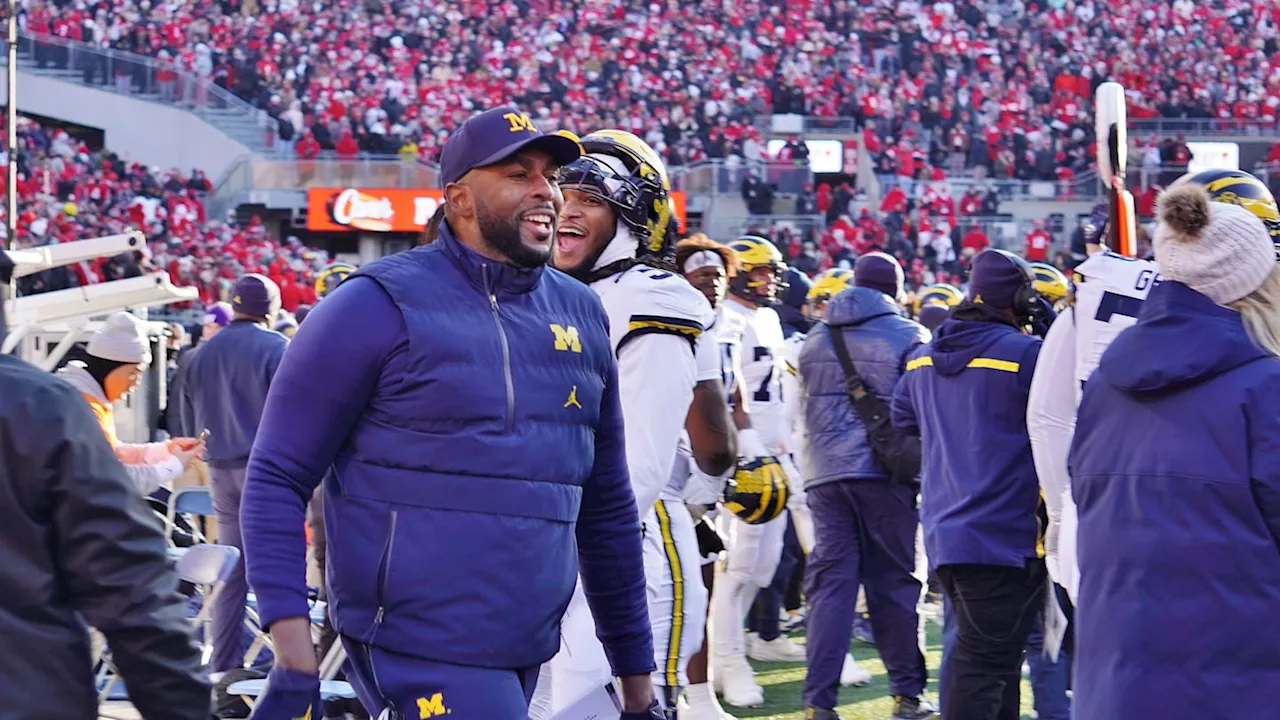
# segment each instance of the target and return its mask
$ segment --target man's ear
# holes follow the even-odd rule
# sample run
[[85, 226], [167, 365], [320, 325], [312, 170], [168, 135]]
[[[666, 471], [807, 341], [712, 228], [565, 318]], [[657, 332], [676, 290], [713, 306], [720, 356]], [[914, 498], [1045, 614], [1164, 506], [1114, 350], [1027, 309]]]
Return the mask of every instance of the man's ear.
[[472, 217], [475, 213], [474, 195], [470, 187], [460, 183], [450, 183], [444, 190], [445, 201], [448, 207], [448, 214], [455, 217]]

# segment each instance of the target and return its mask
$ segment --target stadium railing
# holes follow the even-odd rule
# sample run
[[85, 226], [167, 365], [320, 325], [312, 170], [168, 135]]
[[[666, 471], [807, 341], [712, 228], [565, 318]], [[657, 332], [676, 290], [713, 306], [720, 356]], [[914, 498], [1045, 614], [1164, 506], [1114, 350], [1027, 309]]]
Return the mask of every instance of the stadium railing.
[[276, 126], [267, 114], [215, 83], [212, 77], [200, 77], [180, 68], [173, 62], [162, 62], [152, 57], [106, 48], [102, 48], [45, 34], [25, 32], [19, 35], [18, 46], [19, 66], [30, 71], [105, 91], [174, 106], [190, 111], [255, 151], [262, 151], [276, 146]]
[[[1130, 137], [1141, 137], [1152, 134], [1162, 137], [1171, 137], [1180, 133], [1192, 136], [1240, 136], [1261, 137], [1280, 136], [1280, 124], [1270, 121], [1232, 118], [1228, 119], [1206, 118], [1160, 118], [1129, 119], [1127, 126]], [[802, 120], [802, 133], [856, 134], [863, 125], [857, 118], [846, 116], [834, 117], [804, 116]], [[771, 127], [772, 116], [764, 116], [755, 123], [766, 128]]]

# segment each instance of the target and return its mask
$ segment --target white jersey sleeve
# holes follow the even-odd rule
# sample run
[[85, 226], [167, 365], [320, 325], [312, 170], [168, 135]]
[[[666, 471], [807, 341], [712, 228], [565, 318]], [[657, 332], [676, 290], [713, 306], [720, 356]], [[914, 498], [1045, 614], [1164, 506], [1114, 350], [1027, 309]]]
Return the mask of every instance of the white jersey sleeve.
[[715, 332], [714, 324], [700, 335], [695, 344], [696, 374], [696, 381], [701, 382], [719, 379], [723, 381], [722, 372], [722, 358], [721, 347]]
[[748, 405], [752, 424], [769, 452], [776, 455], [786, 452], [790, 441], [790, 430], [787, 422], [782, 381], [785, 374], [784, 343], [780, 320], [772, 308], [747, 307], [731, 299], [726, 304], [730, 311], [740, 314], [745, 321], [742, 344], [742, 393]]
[[[1064, 498], [1070, 503], [1070, 480], [1067, 461], [1074, 431], [1077, 405], [1075, 387], [1076, 324], [1070, 312], [1060, 315], [1048, 332], [1040, 351], [1030, 389], [1027, 414], [1027, 423], [1035, 467], [1041, 486], [1049, 520], [1046, 536], [1046, 561], [1050, 576], [1057, 584], [1068, 587], [1074, 598], [1074, 587], [1069, 586], [1060, 567], [1060, 530]], [[1074, 566], [1070, 570], [1074, 576]]]
[[704, 297], [678, 275], [640, 265], [592, 284], [609, 316], [613, 348], [618, 358], [619, 388], [624, 422], [628, 469], [640, 516], [644, 517], [669, 482], [698, 374], [697, 344], [706, 327], [712, 323], [712, 312]]

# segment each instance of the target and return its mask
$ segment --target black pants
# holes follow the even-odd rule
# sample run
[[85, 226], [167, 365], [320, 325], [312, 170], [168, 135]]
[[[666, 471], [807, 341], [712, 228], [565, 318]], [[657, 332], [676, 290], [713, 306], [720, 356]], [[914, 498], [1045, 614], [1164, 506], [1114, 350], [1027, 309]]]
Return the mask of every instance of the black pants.
[[1045, 563], [1040, 559], [1032, 559], [1022, 568], [967, 564], [945, 565], [937, 568], [937, 575], [956, 615], [956, 635], [945, 679], [943, 717], [949, 720], [1017, 720], [1020, 716], [1020, 687], [1022, 659], [1034, 622], [1044, 603], [1044, 585], [1047, 575]]

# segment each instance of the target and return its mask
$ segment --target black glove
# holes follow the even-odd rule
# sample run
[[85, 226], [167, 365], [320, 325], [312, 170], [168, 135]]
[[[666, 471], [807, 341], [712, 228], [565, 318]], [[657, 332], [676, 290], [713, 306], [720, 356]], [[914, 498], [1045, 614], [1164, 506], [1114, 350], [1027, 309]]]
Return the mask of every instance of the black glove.
[[638, 712], [623, 712], [620, 717], [620, 720], [666, 720], [666, 716], [659, 703], [656, 698], [651, 703], [646, 710]]
[[1043, 339], [1056, 318], [1056, 313], [1050, 303], [1043, 296], [1037, 296], [1030, 306], [1028, 319], [1032, 330], [1032, 334]]

